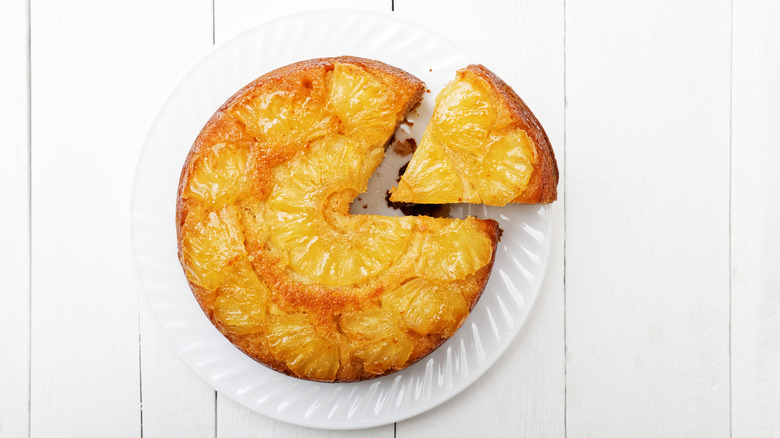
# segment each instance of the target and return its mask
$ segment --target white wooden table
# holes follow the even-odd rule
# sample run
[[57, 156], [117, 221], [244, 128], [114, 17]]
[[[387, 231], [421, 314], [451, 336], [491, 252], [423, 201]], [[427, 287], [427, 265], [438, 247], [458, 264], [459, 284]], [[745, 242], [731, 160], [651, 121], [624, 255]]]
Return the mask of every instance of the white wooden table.
[[[0, 184], [5, 202], [0, 221], [0, 263], [3, 281], [3, 316], [0, 320], [0, 437], [142, 436], [146, 437], [321, 436], [423, 437], [433, 436], [778, 437], [780, 433], [780, 195], [772, 178], [780, 167], [780, 8], [778, 0], [649, 1], [539, 0], [477, 2], [396, 0], [264, 1], [231, 0], [107, 1], [8, 0], [0, 3], [0, 132]], [[483, 62], [514, 86], [543, 123], [555, 148], [562, 177], [554, 208], [553, 250], [541, 293], [523, 331], [496, 365], [470, 388], [442, 406], [407, 421], [358, 432], [329, 432], [292, 426], [266, 418], [228, 400], [202, 382], [163, 342], [134, 284], [127, 238], [127, 203], [134, 162], [150, 124], [173, 86], [207, 51], [245, 29], [282, 14], [326, 6], [376, 9], [419, 21], [481, 55]]]

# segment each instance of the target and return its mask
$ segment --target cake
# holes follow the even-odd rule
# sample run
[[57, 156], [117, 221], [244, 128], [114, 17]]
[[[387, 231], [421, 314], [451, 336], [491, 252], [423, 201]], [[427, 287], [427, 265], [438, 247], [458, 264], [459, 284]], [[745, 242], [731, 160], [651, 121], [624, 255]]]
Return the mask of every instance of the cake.
[[419, 144], [396, 188], [392, 189], [390, 201], [422, 204], [469, 203], [503, 206], [509, 203], [550, 203], [557, 198], [558, 171], [553, 151], [544, 129], [524, 102], [503, 80], [482, 65], [471, 65], [458, 71], [455, 78], [437, 95], [432, 116]]
[[459, 329], [484, 290], [494, 259], [499, 230], [496, 221], [472, 218], [452, 219], [419, 216], [389, 217], [349, 214], [349, 208], [383, 158], [385, 146], [406, 114], [420, 101], [426, 87], [419, 79], [397, 68], [376, 61], [350, 57], [337, 57], [298, 62], [267, 73], [238, 91], [217, 110], [198, 135], [186, 159], [179, 183], [176, 218], [179, 258], [196, 300], [215, 327], [248, 356], [272, 369], [302, 379], [331, 382], [360, 381], [402, 370], [429, 354]]

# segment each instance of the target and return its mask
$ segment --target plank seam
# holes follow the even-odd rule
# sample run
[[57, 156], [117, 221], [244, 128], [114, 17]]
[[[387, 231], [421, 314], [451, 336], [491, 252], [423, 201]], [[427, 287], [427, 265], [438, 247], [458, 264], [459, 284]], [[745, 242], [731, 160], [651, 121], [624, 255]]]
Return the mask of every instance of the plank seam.
[[[218, 392], [214, 388], [214, 426], [213, 433], [215, 438], [219, 436], [218, 429], [219, 422], [218, 420], [219, 398]], [[212, 46], [216, 45], [216, 10], [215, 6], [216, 0], [212, 0]]]
[[568, 411], [568, 398], [567, 386], [568, 382], [567, 371], [567, 311], [566, 266], [567, 230], [566, 232], [567, 206], [567, 192], [566, 188], [567, 184], [566, 170], [567, 164], [566, 152], [567, 148], [567, 109], [568, 105], [567, 96], [567, 43], [566, 0], [563, 0], [563, 88], [563, 93], [564, 97], [563, 108], [563, 171], [564, 179], [563, 183], [564, 187], [563, 208], [563, 318], [564, 364], [564, 416], [563, 421], [564, 437], [568, 436], [568, 427], [567, 423]]
[[26, 0], [27, 30], [27, 63], [26, 67], [27, 93], [27, 141], [28, 201], [28, 319], [28, 368], [27, 373], [28, 387], [27, 436], [31, 437], [32, 411], [32, 299], [32, 183], [32, 77], [31, 58], [32, 48], [31, 25], [31, 0]]
[[141, 333], [140, 310], [140, 306], [142, 305], [139, 292], [139, 296], [138, 300], [139, 304], [138, 323], [138, 344], [138, 354], [139, 360], [138, 364], [139, 368], [139, 405], [140, 413], [139, 417], [140, 421], [140, 437], [143, 438], [144, 434], [144, 430], [143, 401], [143, 383], [142, 360], [142, 344]]
[[734, 1], [731, 0], [730, 23], [730, 32], [729, 75], [730, 80], [729, 87], [729, 165], [728, 196], [729, 200], [728, 205], [728, 233], [729, 239], [728, 243], [729, 253], [728, 259], [729, 273], [729, 300], [728, 337], [729, 373], [729, 437], [733, 437], [733, 386], [732, 371], [733, 367], [732, 348], [732, 316], [733, 312], [732, 301], [733, 275], [732, 258], [732, 194], [733, 172], [733, 81], [734, 25]]

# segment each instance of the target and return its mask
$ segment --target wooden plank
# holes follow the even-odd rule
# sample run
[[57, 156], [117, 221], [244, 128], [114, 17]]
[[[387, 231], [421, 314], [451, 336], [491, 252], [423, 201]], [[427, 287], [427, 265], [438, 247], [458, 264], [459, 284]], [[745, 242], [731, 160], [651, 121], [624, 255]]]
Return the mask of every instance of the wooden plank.
[[0, 149], [0, 187], [3, 187], [4, 211], [0, 218], [0, 265], [3, 269], [4, 299], [5, 312], [0, 322], [0, 332], [5, 333], [0, 339], [0, 380], [3, 384], [3, 390], [0, 394], [0, 435], [19, 437], [29, 436], [29, 383], [30, 300], [29, 191], [29, 105], [28, 97], [29, 27], [28, 6], [26, 2], [3, 2], [0, 6], [0, 55], [5, 62], [0, 72], [0, 129], [3, 133], [4, 145]]
[[[194, 373], [174, 352], [164, 339], [154, 323], [148, 307], [143, 302], [140, 309], [140, 349], [142, 417], [142, 431], [145, 438], [180, 436], [193, 437], [213, 437], [215, 433], [216, 396], [214, 390]], [[138, 39], [137, 46], [146, 49], [140, 61], [149, 67], [143, 70], [138, 80], [146, 86], [139, 91], [144, 106], [137, 108], [142, 119], [139, 123], [140, 132], [145, 134], [163, 103], [179, 80], [213, 47], [212, 0], [189, 1], [185, 0], [161, 2], [148, 0], [138, 4], [139, 10], [154, 11], [153, 23], [140, 35], [134, 36]]]
[[729, 436], [729, 179], [730, 1], [710, 2], [652, 2], [586, 1], [566, 3], [566, 117], [567, 159], [566, 256], [567, 432], [571, 436]]
[[[143, 436], [148, 438], [177, 436], [198, 437], [213, 437], [215, 428], [215, 391], [192, 372], [167, 344], [152, 321], [152, 317], [146, 305], [142, 304], [140, 308], [140, 337], [142, 424]], [[141, 34], [136, 36], [137, 46], [146, 49], [140, 61], [149, 67], [139, 73], [138, 81], [146, 86], [141, 90], [137, 90], [144, 105], [137, 108], [142, 119], [139, 123], [140, 132], [145, 133], [157, 112], [179, 79], [212, 48], [212, 0], [164, 2], [146, 1], [139, 4], [139, 10], [154, 11], [153, 23]]]
[[391, 10], [392, 0], [329, 0], [325, 2], [318, 0], [295, 0], [269, 3], [246, 0], [220, 0], [215, 3], [214, 19], [215, 23], [215, 39], [217, 43], [223, 42], [250, 28], [275, 17], [310, 10], [329, 8], [340, 8], [387, 11]]
[[125, 14], [132, 12], [115, 5], [47, 2], [32, 2], [32, 230], [31, 435], [36, 437], [69, 435], [98, 436], [121, 432], [136, 435], [140, 433], [137, 300], [126, 264], [126, 249], [115, 230], [125, 228], [123, 197], [126, 188], [127, 162], [132, 160], [131, 128], [133, 95], [125, 83], [132, 81], [133, 66], [125, 56], [131, 48]]
[[[139, 301], [128, 260], [127, 233], [127, 195], [136, 156], [152, 118], [184, 66], [194, 63], [185, 20], [199, 15], [190, 11], [193, 3], [160, 6], [151, 2], [98, 3], [85, 1], [67, 2], [40, 1], [32, 3], [32, 230], [32, 291], [31, 436], [138, 436], [142, 433], [139, 349]], [[169, 388], [168, 399], [175, 407], [186, 410], [192, 404], [182, 400], [192, 392]], [[205, 46], [210, 42], [210, 2], [202, 2], [203, 25]], [[147, 414], [147, 431], [160, 421]], [[146, 385], [147, 406], [154, 406], [151, 389]], [[147, 363], [155, 363], [154, 354], [146, 354]]]
[[[436, 409], [397, 425], [397, 437], [458, 436], [520, 436], [559, 437], [564, 435], [564, 373], [563, 300], [564, 296], [563, 273], [563, 174], [557, 202], [552, 208], [554, 234], [548, 268], [540, 295], [523, 330], [504, 356], [482, 377], [463, 393]], [[448, 36], [477, 55], [484, 64], [508, 82], [533, 110], [544, 126], [556, 151], [560, 171], [564, 171], [563, 114], [563, 48], [563, 2], [507, 1], [484, 2], [395, 0], [395, 10], [400, 16], [417, 21]]]
[[[352, 437], [357, 436], [378, 437], [392, 437], [394, 432], [393, 424], [364, 431], [325, 431], [290, 425], [274, 420], [249, 410], [218, 394], [217, 409], [217, 437], [315, 437], [319, 436], [336, 437]], [[215, 14], [216, 44], [226, 41], [242, 31], [272, 18], [301, 11], [325, 7], [322, 2], [314, 0], [299, 0], [283, 2], [261, 3], [245, 0], [224, 0], [216, 3]], [[381, 10], [389, 11], [392, 3], [388, 0], [374, 0], [370, 1], [354, 0], [327, 1], [327, 7]]]
[[337, 438], [394, 438], [394, 425], [383, 426], [370, 429], [346, 431], [328, 431], [297, 426], [274, 420], [249, 410], [227, 398], [219, 394], [217, 417], [218, 422], [217, 429], [217, 437], [234, 438], [266, 438], [289, 437], [314, 438], [318, 437]]
[[162, 338], [157, 328], [151, 320], [148, 309], [143, 306], [141, 313], [141, 378], [142, 420], [143, 436], [147, 438], [180, 436], [193, 437], [214, 437], [216, 426], [216, 395], [214, 390], [195, 374], [174, 352]]
[[777, 82], [780, 72], [780, 4], [775, 1], [753, 1], [735, 0], [733, 6], [732, 147], [731, 242], [732, 274], [732, 428], [734, 437], [780, 436], [780, 317], [780, 274], [775, 263], [780, 257], [780, 193], [774, 188], [773, 179], [780, 164], [780, 112], [777, 107], [780, 96], [780, 87]]

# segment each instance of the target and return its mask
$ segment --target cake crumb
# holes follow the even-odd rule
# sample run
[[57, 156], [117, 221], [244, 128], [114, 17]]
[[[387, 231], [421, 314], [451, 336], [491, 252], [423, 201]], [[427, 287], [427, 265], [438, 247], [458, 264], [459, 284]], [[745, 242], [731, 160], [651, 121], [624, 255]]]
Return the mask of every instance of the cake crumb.
[[410, 119], [408, 118], [413, 118], [415, 119], [419, 117], [419, 114], [418, 109], [420, 108], [421, 102], [416, 103], [408, 113], [405, 119], [406, 120]]
[[407, 162], [399, 168], [398, 175], [396, 182], [400, 182], [401, 177], [405, 172], [408, 167], [409, 163], [410, 162]]
[[415, 151], [417, 146], [416, 141], [412, 138], [408, 138], [400, 141], [395, 141], [393, 145], [393, 151], [400, 156], [407, 156], [411, 154]]
[[390, 191], [388, 190], [385, 197], [388, 207], [399, 210], [409, 216], [427, 216], [437, 218], [450, 218], [451, 208], [450, 204], [426, 204], [404, 203], [390, 201]]
[[385, 142], [384, 149], [386, 150], [392, 145], [396, 142], [396, 132], [394, 132], [386, 143]]

